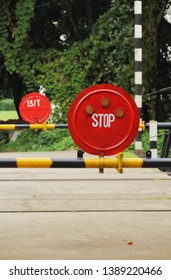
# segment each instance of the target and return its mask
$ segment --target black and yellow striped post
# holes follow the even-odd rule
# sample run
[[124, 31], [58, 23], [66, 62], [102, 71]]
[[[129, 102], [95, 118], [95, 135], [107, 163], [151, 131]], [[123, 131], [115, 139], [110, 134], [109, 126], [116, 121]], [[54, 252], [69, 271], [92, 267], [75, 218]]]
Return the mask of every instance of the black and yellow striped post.
[[[134, 77], [135, 83], [135, 101], [139, 110], [140, 116], [141, 119], [142, 111], [142, 0], [135, 0], [134, 3], [135, 25], [134, 23], [134, 39], [135, 45], [134, 49], [135, 53], [135, 59], [134, 57], [135, 63], [135, 79]], [[140, 128], [139, 130], [136, 138], [135, 145], [135, 149], [137, 150], [141, 150], [142, 148], [142, 141], [141, 136], [142, 132]]]
[[80, 158], [72, 159], [50, 158], [0, 158], [0, 168], [95, 168], [99, 169], [112, 168], [117, 169], [119, 173], [122, 173], [122, 168], [160, 168], [164, 167], [171, 168], [171, 158], [161, 158], [155, 159], [149, 158], [123, 158], [118, 157], [114, 158]]

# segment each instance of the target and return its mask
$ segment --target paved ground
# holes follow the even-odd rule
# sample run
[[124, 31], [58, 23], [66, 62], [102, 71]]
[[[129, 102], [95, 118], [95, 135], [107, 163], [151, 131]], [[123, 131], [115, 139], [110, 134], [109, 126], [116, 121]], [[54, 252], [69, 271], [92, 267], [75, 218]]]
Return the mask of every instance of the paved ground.
[[[109, 169], [103, 174], [99, 174], [97, 169], [6, 169], [2, 168], [0, 172], [0, 259], [101, 259], [171, 259], [171, 177], [157, 169], [128, 169], [121, 175], [114, 170]], [[66, 153], [37, 153], [37, 157], [76, 157], [76, 152], [68, 152]], [[0, 154], [1, 157], [36, 157], [35, 153], [14, 154]]]

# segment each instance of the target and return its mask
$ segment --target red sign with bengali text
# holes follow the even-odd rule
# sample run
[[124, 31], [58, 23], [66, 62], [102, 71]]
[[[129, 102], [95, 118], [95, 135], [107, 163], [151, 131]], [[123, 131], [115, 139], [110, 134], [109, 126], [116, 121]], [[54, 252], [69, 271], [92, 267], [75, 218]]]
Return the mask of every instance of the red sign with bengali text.
[[21, 116], [24, 121], [29, 123], [31, 124], [38, 123], [40, 124], [45, 122], [49, 117], [51, 113], [51, 104], [48, 98], [45, 96], [39, 93], [35, 92], [31, 92], [22, 98], [22, 99], [19, 106], [19, 111]]

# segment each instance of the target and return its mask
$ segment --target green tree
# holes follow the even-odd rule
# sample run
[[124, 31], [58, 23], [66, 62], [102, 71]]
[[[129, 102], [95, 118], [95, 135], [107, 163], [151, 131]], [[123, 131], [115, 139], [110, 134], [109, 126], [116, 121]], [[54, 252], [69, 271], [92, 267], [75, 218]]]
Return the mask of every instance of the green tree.
[[23, 79], [18, 67], [20, 63], [20, 59], [25, 53], [26, 49], [28, 49], [28, 33], [30, 29], [30, 21], [34, 14], [34, 0], [19, 0], [15, 2], [11, 1], [2, 0], [0, 8], [0, 50], [2, 55], [1, 59], [4, 63], [4, 67], [6, 71], [9, 75], [9, 79], [11, 82], [16, 108], [18, 109], [19, 103], [21, 99], [21, 95], [24, 88]]
[[[47, 88], [47, 95], [53, 94], [53, 89], [52, 82], [56, 85], [55, 80], [60, 80], [63, 75], [60, 72], [57, 76], [56, 69], [56, 59], [59, 59], [60, 66], [64, 55], [59, 51], [66, 51], [75, 41], [79, 41], [85, 38], [90, 31], [93, 24], [101, 13], [106, 10], [111, 0], [106, 1], [102, 0], [95, 1], [95, 0], [82, 1], [77, 0], [73, 1], [69, 0], [66, 1], [62, 0], [58, 1], [52, 0], [47, 1], [37, 0], [20, 0], [16, 1], [8, 0], [3, 0], [0, 5], [0, 59], [2, 63], [2, 70], [7, 73], [8, 81], [11, 86], [17, 111], [22, 95], [31, 90], [37, 90], [44, 80]], [[61, 40], [61, 35], [65, 36], [65, 40]], [[71, 51], [71, 62], [74, 51]], [[48, 75], [50, 80], [46, 83]], [[97, 8], [93, 9], [97, 3]], [[52, 65], [55, 60], [54, 66]], [[54, 73], [50, 70], [53, 69]]]
[[[122, 1], [112, 0], [108, 1], [100, 0], [90, 0], [86, 1], [82, 0], [58, 0], [60, 1], [52, 0], [45, 1], [39, 0], [20, 0], [16, 1], [8, 0], [2, 0], [0, 6], [0, 60], [2, 64], [1, 71], [11, 83], [17, 108], [23, 92], [36, 91], [42, 84], [46, 89], [47, 96], [59, 105], [56, 109], [57, 119], [62, 121], [66, 121], [68, 108], [74, 97], [77, 94], [84, 88], [97, 83], [114, 83], [126, 89], [132, 94], [134, 93], [134, 1], [120, 0]], [[170, 69], [170, 60], [168, 54], [168, 48], [171, 44], [170, 39], [171, 25], [167, 23], [164, 17], [164, 13], [170, 0], [144, 0], [143, 5], [143, 75], [144, 86], [143, 93], [144, 101], [147, 102], [147, 93], [170, 85], [171, 80]], [[157, 109], [160, 107], [160, 100], [152, 100], [152, 109], [150, 106], [150, 111], [158, 112], [156, 116], [159, 120], [161, 116]], [[167, 113], [164, 118], [169, 119], [169, 95], [165, 94], [165, 106]], [[157, 104], [157, 108], [153, 105]]]
[[171, 34], [171, 25], [166, 20], [164, 16], [166, 10], [171, 2], [170, 0], [158, 0], [160, 1], [153, 0], [151, 1], [147, 0], [143, 2], [143, 15], [144, 13], [143, 22], [144, 29], [143, 36], [143, 70], [144, 92], [144, 102], [148, 107], [148, 118], [152, 119], [153, 118], [160, 121], [169, 120], [170, 114], [171, 109], [169, 100], [171, 92], [167, 91], [162, 94], [155, 94], [150, 96], [146, 93], [155, 92], [163, 88], [169, 87], [171, 84], [171, 60], [169, 57], [168, 47], [171, 46], [171, 36], [168, 35]]

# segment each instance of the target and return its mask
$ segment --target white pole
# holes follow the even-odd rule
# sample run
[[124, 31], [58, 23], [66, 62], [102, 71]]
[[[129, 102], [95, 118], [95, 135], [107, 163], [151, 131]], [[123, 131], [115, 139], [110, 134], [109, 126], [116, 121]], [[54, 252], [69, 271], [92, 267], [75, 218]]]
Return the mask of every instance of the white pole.
[[157, 152], [157, 121], [152, 120], [149, 122], [150, 126], [149, 124], [149, 129], [150, 145], [150, 149], [152, 154], [152, 158], [156, 158], [158, 157]]

